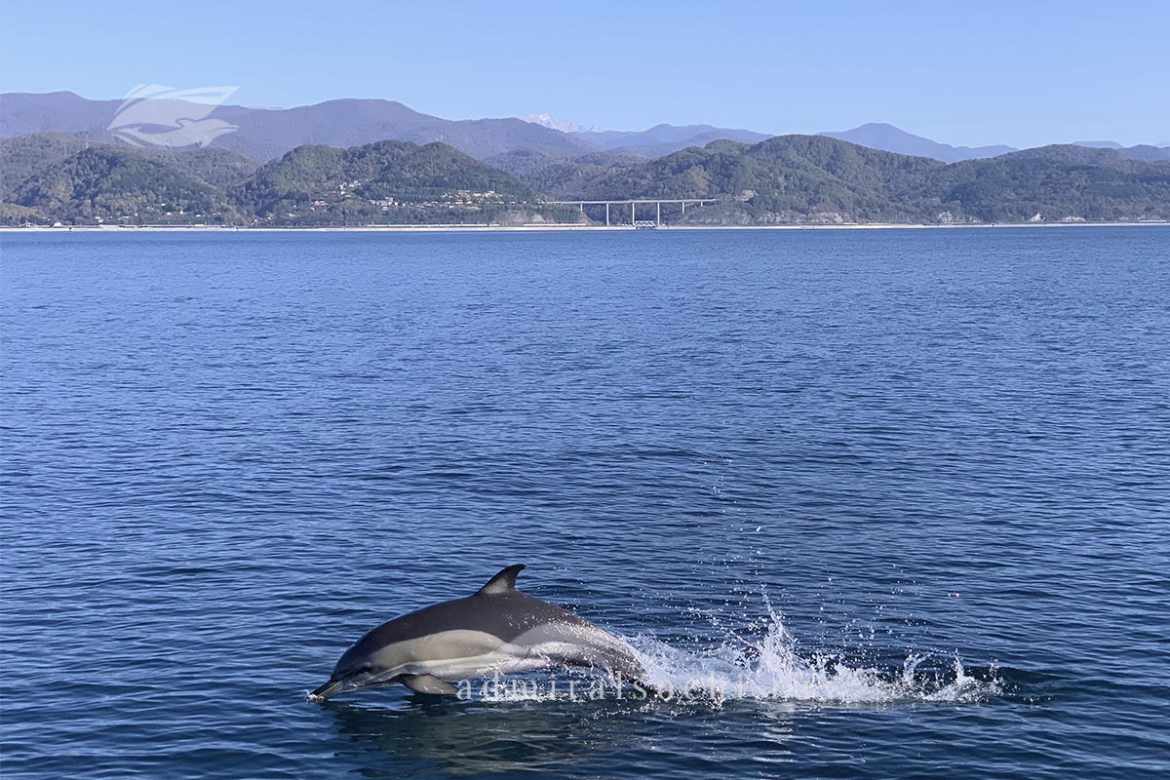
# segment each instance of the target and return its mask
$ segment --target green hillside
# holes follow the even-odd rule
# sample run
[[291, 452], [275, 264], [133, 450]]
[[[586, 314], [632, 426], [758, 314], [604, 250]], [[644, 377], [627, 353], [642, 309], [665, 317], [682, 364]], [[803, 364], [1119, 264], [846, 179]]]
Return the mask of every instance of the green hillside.
[[575, 209], [544, 206], [545, 200], [689, 198], [715, 199], [716, 204], [664, 212], [669, 221], [697, 224], [976, 223], [1001, 222], [1170, 220], [1170, 162], [1143, 162], [1108, 149], [1056, 145], [952, 164], [871, 149], [824, 136], [783, 135], [753, 145], [721, 140], [647, 161], [609, 151], [561, 158], [533, 150], [514, 151], [491, 158], [499, 168], [474, 159], [446, 144], [385, 141], [344, 149], [313, 145], [300, 147], [261, 167], [237, 154], [217, 149], [165, 150], [96, 144], [83, 136], [39, 134], [0, 141], [0, 224], [97, 223], [145, 224], [198, 222], [249, 225], [479, 224], [582, 219]]
[[510, 175], [483, 164], [449, 146], [437, 142], [420, 146], [409, 142], [387, 141], [345, 149], [303, 145], [259, 169], [255, 176], [234, 192], [238, 202], [262, 220], [303, 224], [330, 224], [428, 222], [449, 220], [453, 222], [482, 221], [485, 214], [498, 214], [509, 206], [532, 198], [532, 193]]
[[1027, 220], [1039, 215], [1045, 222], [1072, 218], [1093, 221], [1126, 221], [1170, 218], [1170, 162], [1147, 163], [1124, 158], [1117, 151], [1073, 146], [1052, 146], [1018, 152], [991, 159], [962, 162], [947, 166], [930, 177], [924, 189], [913, 193], [913, 197], [927, 198], [953, 213], [983, 222], [1011, 222]]
[[724, 199], [723, 204], [687, 211], [687, 222], [763, 224], [815, 222], [1023, 222], [1040, 215], [1044, 221], [1170, 219], [1170, 163], [1147, 163], [1125, 158], [1116, 151], [1069, 146], [1045, 147], [991, 158], [951, 164], [875, 150], [820, 136], [780, 136], [752, 146], [722, 141], [668, 155], [660, 159], [607, 172], [586, 182], [575, 196], [589, 199], [628, 197], [651, 198], [715, 197]]
[[10, 200], [18, 188], [33, 175], [40, 173], [85, 149], [108, 149], [123, 155], [161, 162], [179, 171], [214, 187], [223, 188], [231, 187], [243, 182], [255, 172], [258, 166], [255, 162], [238, 154], [219, 148], [196, 148], [175, 150], [157, 147], [132, 147], [122, 143], [112, 143], [107, 140], [99, 141], [80, 134], [40, 133], [0, 140], [0, 200]]
[[108, 147], [93, 147], [51, 164], [27, 178], [17, 186], [9, 202], [34, 210], [48, 219], [74, 223], [104, 222], [109, 223], [239, 223], [242, 217], [224, 191], [185, 172], [174, 164], [148, 159], [135, 152]]

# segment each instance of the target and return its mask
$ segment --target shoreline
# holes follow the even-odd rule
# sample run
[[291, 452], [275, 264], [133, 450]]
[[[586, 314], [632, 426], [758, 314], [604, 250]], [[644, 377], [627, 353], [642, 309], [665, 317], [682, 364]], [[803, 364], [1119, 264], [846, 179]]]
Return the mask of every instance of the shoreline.
[[994, 223], [945, 225], [941, 224], [857, 223], [821, 225], [795, 224], [771, 225], [669, 225], [652, 228], [637, 228], [627, 225], [535, 224], [515, 225], [477, 225], [437, 224], [305, 227], [285, 226], [257, 227], [209, 225], [86, 226], [38, 226], [30, 227], [0, 226], [0, 233], [46, 234], [83, 233], [123, 234], [132, 233], [351, 233], [409, 233], [596, 232], [707, 231], [750, 230], [923, 230], [1110, 227], [1170, 227], [1170, 221], [1143, 222]]

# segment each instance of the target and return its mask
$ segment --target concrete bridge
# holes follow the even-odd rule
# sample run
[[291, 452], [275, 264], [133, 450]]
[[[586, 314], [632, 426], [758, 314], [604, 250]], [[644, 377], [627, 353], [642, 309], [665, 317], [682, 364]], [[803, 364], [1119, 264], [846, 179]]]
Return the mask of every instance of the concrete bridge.
[[617, 200], [584, 200], [544, 201], [543, 205], [568, 206], [578, 206], [582, 215], [584, 215], [586, 206], [605, 206], [605, 225], [611, 225], [611, 207], [623, 208], [628, 206], [630, 210], [630, 224], [637, 227], [640, 222], [644, 224], [650, 220], [637, 220], [638, 206], [647, 206], [653, 204], [655, 208], [653, 224], [657, 226], [661, 225], [661, 209], [663, 204], [681, 206], [681, 213], [685, 215], [686, 205], [699, 206], [720, 202], [718, 198], [690, 198], [686, 199], [639, 199]]

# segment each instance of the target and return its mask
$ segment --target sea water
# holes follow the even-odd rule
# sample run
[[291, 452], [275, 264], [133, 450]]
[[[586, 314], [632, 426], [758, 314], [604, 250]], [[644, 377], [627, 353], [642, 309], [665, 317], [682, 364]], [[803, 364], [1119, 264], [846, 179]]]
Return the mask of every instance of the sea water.
[[[0, 774], [15, 777], [952, 777], [1164, 777], [1170, 768], [1170, 229], [1081, 227], [1064, 229], [754, 231], [395, 235], [367, 233], [13, 234], [0, 235], [0, 627], [4, 690], [0, 715]], [[571, 609], [634, 644], [660, 697], [620, 695], [587, 673], [540, 672], [470, 699], [433, 700], [399, 687], [307, 703], [346, 646], [379, 622], [440, 600], [469, 594], [507, 563], [527, 563], [520, 587]]]

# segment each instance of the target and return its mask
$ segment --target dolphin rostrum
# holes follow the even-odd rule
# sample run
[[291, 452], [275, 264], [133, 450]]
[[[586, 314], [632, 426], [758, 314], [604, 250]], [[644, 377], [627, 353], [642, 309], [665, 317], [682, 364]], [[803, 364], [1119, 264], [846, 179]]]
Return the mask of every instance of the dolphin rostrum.
[[643, 669], [631, 647], [622, 640], [563, 609], [517, 590], [514, 581], [525, 565], [512, 565], [500, 571], [472, 596], [440, 603], [394, 619], [370, 631], [341, 656], [328, 682], [313, 691], [309, 699], [319, 702], [339, 693], [400, 682], [416, 692], [432, 694], [457, 694], [453, 683], [494, 673], [504, 674], [524, 672], [556, 665], [599, 667], [634, 680], [642, 678]]

